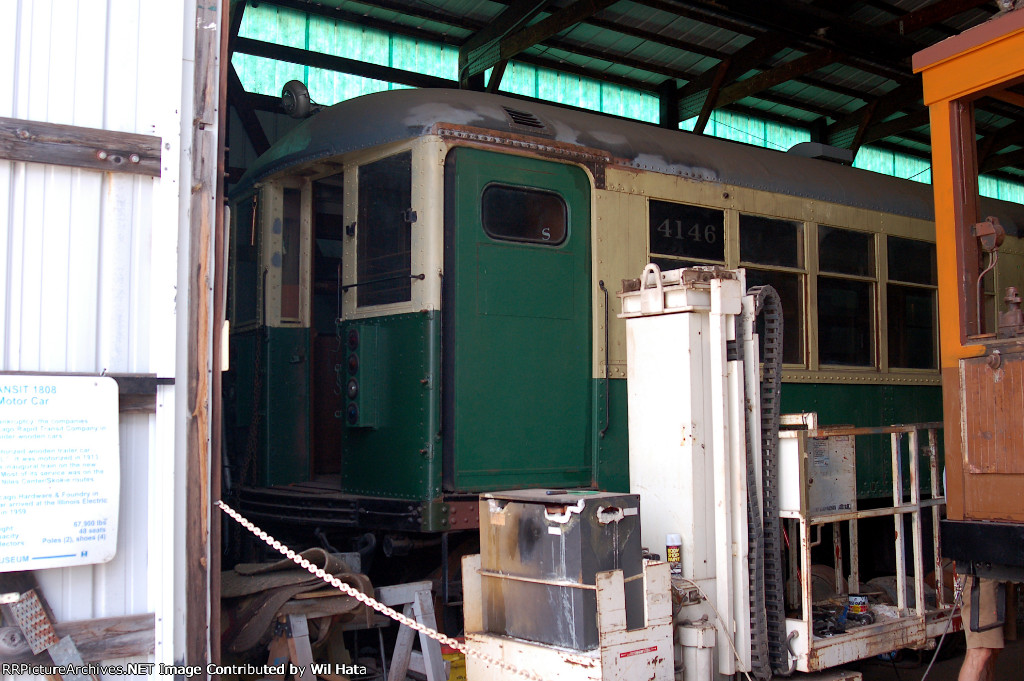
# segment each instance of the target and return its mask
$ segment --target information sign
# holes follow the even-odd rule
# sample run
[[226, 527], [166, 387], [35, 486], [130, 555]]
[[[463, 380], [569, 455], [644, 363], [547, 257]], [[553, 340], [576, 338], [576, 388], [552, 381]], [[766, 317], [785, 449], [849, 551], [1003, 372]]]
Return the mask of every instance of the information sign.
[[116, 552], [119, 484], [118, 391], [115, 380], [105, 377], [0, 375], [0, 572], [38, 569], [107, 562]]

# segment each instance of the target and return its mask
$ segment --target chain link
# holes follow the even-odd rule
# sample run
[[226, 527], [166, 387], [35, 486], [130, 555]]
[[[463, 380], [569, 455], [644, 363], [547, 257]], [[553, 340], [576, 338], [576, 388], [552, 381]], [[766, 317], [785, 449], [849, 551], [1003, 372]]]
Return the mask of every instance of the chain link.
[[[544, 681], [532, 671], [518, 668], [508, 663], [469, 647], [464, 643], [432, 629], [376, 600], [329, 574], [271, 536], [222, 501], [217, 501], [217, 506], [233, 519], [270, 546], [318, 578], [376, 611], [467, 656], [478, 658], [486, 664], [503, 669], [530, 681]], [[592, 665], [596, 660], [580, 656], [567, 656], [566, 660], [579, 664]]]

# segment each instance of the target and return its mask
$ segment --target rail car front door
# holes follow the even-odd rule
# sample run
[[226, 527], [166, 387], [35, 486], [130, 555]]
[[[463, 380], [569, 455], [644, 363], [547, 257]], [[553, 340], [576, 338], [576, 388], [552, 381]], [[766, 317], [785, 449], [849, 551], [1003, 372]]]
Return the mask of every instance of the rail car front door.
[[478, 491], [533, 486], [576, 487], [592, 485], [590, 230], [590, 181], [581, 168], [559, 163], [460, 147], [449, 154], [446, 162], [445, 255], [443, 322], [444, 367], [442, 426], [446, 489], [458, 491]]

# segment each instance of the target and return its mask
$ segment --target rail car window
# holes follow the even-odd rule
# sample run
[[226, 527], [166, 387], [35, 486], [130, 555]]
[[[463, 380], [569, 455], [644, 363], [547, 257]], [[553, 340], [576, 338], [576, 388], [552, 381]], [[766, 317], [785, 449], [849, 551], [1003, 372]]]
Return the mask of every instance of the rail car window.
[[937, 282], [937, 266], [935, 244], [927, 242], [891, 236], [887, 236], [887, 252], [888, 276], [890, 280], [934, 286]]
[[803, 268], [803, 222], [771, 218], [756, 215], [740, 214], [739, 223], [740, 259], [744, 262], [756, 263], [764, 265], [797, 268]]
[[[766, 270], [760, 270], [746, 266], [746, 282], [748, 287], [770, 285], [778, 292], [783, 307], [783, 362], [791, 364], [804, 364], [804, 308], [803, 304], [804, 274]], [[757, 332], [763, 338], [765, 333], [763, 315], [758, 320]]]
[[361, 166], [359, 171], [357, 239], [357, 306], [379, 305], [411, 300], [411, 230], [407, 217], [411, 208], [411, 152], [406, 152]]
[[887, 241], [888, 282], [886, 286], [888, 317], [887, 323], [888, 360], [890, 368], [937, 369], [936, 337], [936, 292], [937, 270], [935, 245], [927, 242], [888, 236]]
[[[793, 364], [804, 364], [804, 295], [806, 274], [803, 270], [804, 262], [804, 226], [802, 222], [754, 215], [739, 214], [739, 237], [741, 266], [746, 267], [748, 287], [770, 285], [779, 293], [783, 309], [783, 362]], [[764, 335], [763, 319], [758, 321], [758, 333]]]
[[232, 309], [229, 314], [236, 328], [258, 321], [258, 298], [260, 294], [259, 260], [260, 246], [260, 230], [257, 197], [253, 197], [241, 201], [237, 204], [234, 241], [235, 259], [232, 286]]
[[720, 210], [664, 201], [653, 200], [649, 201], [649, 220], [650, 252], [668, 256], [724, 263], [724, 211]]
[[283, 320], [298, 320], [300, 304], [300, 252], [301, 234], [300, 230], [301, 202], [301, 193], [300, 189], [285, 188], [283, 192], [282, 249], [280, 256], [281, 276], [282, 286], [280, 304], [280, 315]]
[[556, 245], [563, 243], [567, 236], [568, 214], [566, 202], [561, 196], [553, 192], [538, 189], [496, 184], [491, 184], [484, 188], [481, 198], [482, 222], [484, 230], [490, 237], [500, 240]]
[[873, 234], [820, 225], [818, 229], [819, 270], [841, 274], [870, 277], [874, 275]]
[[333, 331], [334, 320], [341, 315], [337, 302], [340, 298], [341, 273], [344, 235], [344, 188], [343, 175], [339, 174], [313, 182], [313, 215], [314, 243], [313, 278], [314, 298], [317, 302], [313, 307], [313, 324], [324, 333]]
[[819, 274], [817, 278], [818, 330], [819, 363], [826, 365], [873, 366], [874, 273], [873, 234], [825, 226], [818, 226]]

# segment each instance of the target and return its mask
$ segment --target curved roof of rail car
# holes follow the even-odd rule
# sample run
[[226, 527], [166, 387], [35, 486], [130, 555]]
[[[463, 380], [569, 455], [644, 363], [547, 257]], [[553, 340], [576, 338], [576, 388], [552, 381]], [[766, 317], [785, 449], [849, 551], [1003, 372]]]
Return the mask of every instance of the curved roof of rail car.
[[[636, 122], [486, 93], [439, 89], [404, 89], [366, 95], [331, 106], [292, 129], [253, 164], [239, 182], [238, 191], [288, 167], [357, 150], [428, 134], [436, 123], [470, 126], [502, 133], [524, 133], [524, 127], [516, 127], [503, 107], [532, 114], [546, 125], [548, 139], [604, 151], [630, 167], [932, 220], [934, 208], [931, 186], [842, 165]], [[1024, 234], [1024, 205], [982, 198], [982, 215], [997, 214], [1009, 234]]]

